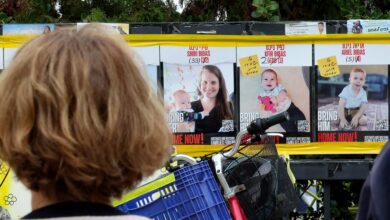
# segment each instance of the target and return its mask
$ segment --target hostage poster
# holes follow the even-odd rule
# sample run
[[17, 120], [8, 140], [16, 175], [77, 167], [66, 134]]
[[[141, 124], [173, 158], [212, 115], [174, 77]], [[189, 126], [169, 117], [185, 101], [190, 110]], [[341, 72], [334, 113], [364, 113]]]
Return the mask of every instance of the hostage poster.
[[317, 70], [317, 107], [318, 116], [317, 126], [318, 134], [317, 138], [319, 142], [331, 142], [335, 141], [340, 142], [384, 142], [388, 140], [388, 117], [389, 113], [388, 104], [388, 66], [389, 60], [384, 56], [378, 56], [378, 54], [385, 54], [390, 48], [388, 45], [357, 43], [349, 43], [328, 45], [315, 45], [315, 54], [316, 64], [323, 59], [329, 57], [334, 57], [337, 63], [335, 67], [339, 70], [330, 75], [325, 75], [320, 63]]
[[234, 98], [234, 72], [236, 56], [234, 47], [209, 47], [206, 45], [192, 45], [184, 47], [166, 46], [161, 46], [161, 59], [163, 67], [163, 84], [164, 96], [168, 117], [168, 122], [171, 130], [174, 134], [173, 144], [229, 144], [234, 142], [234, 106], [233, 102]]
[[[275, 143], [305, 143], [310, 142], [310, 71], [312, 56], [311, 44], [303, 45], [276, 44], [254, 47], [237, 47], [237, 53], [238, 65], [240, 65], [240, 114], [239, 118], [240, 130], [246, 129], [250, 122], [257, 118], [267, 118], [284, 111], [288, 112], [290, 116], [290, 120], [274, 126], [268, 129], [267, 132], [276, 132], [284, 134], [284, 138], [276, 138]], [[245, 74], [243, 60], [254, 55], [258, 58], [260, 68], [257, 72], [250, 75]]]
[[347, 29], [348, 33], [358, 34], [363, 33], [389, 33], [390, 31], [390, 20], [364, 20], [354, 19], [352, 20], [348, 20], [347, 23]]

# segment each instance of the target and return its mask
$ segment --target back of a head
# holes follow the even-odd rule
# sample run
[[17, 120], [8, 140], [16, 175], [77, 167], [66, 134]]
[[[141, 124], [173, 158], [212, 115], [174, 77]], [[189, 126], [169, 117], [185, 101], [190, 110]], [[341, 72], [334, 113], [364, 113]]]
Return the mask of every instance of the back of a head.
[[150, 174], [164, 163], [170, 152], [170, 135], [166, 123], [163, 104], [156, 96], [139, 67], [134, 61], [131, 53], [120, 36], [108, 33], [107, 29], [96, 24], [86, 26], [79, 31], [63, 29], [39, 36], [28, 42], [19, 50], [10, 66], [0, 76], [0, 158], [7, 161], [18, 177], [32, 190], [44, 193], [47, 197], [58, 200], [105, 202], [112, 197], [119, 197], [124, 190], [131, 188], [145, 176]]

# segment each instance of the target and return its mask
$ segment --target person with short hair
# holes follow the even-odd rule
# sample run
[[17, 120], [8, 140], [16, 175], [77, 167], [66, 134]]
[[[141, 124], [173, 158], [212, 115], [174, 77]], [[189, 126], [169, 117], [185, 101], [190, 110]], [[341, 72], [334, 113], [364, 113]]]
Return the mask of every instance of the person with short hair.
[[323, 34], [324, 32], [324, 22], [318, 22], [318, 28], [319, 34]]
[[368, 103], [367, 94], [363, 87], [365, 83], [366, 75], [366, 71], [361, 68], [356, 67], [351, 70], [349, 80], [349, 84], [343, 88], [342, 92], [339, 95], [338, 113], [339, 121], [339, 126], [342, 130], [348, 127], [356, 128], [361, 125], [367, 125], [367, 118], [364, 114], [368, 107]]
[[165, 164], [172, 150], [171, 140], [162, 99], [158, 98], [150, 86], [143, 70], [136, 63], [123, 39], [117, 34], [110, 33], [98, 23], [84, 26], [80, 31], [61, 29], [37, 37], [24, 44], [18, 51], [9, 67], [0, 76], [0, 158], [8, 163], [18, 178], [32, 193], [32, 212], [26, 215], [25, 219], [42, 218], [51, 218], [76, 216], [80, 219], [87, 217], [91, 219], [102, 217], [112, 219], [146, 219], [138, 216], [127, 216], [110, 205], [113, 198], [120, 198], [125, 191], [132, 189], [144, 178]]

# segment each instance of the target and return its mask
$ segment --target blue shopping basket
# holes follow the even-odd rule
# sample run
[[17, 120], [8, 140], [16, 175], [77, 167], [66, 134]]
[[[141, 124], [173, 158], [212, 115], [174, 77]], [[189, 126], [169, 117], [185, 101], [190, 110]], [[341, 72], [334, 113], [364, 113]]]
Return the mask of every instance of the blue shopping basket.
[[[222, 220], [231, 219], [225, 202], [207, 161], [204, 161], [197, 164], [185, 167], [173, 172], [174, 180], [169, 183], [147, 193], [139, 196], [117, 206], [117, 208], [126, 213], [143, 216], [158, 220], [182, 220], [186, 219], [197, 220]], [[149, 183], [144, 187], [148, 188]]]

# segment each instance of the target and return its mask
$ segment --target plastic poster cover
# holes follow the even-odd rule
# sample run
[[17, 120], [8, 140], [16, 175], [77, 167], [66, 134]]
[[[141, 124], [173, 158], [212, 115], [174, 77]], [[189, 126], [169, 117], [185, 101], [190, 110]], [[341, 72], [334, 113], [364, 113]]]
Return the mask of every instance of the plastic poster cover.
[[[46, 33], [54, 30], [55, 28], [55, 24], [4, 24], [3, 27], [3, 35], [33, 35]], [[15, 55], [18, 48], [4, 48], [4, 60], [3, 64], [5, 69], [7, 67]]]
[[[209, 47], [206, 45], [192, 45], [188, 46], [160, 46], [163, 75], [164, 100], [165, 100], [170, 128], [174, 135], [173, 143], [178, 145], [181, 144], [189, 145], [194, 144], [229, 144], [234, 142], [235, 131], [233, 118], [234, 114], [233, 102], [234, 96], [234, 73], [236, 57], [236, 47]], [[203, 104], [212, 99], [216, 99], [223, 107], [210, 107]]]
[[275, 137], [275, 143], [306, 143], [311, 141], [310, 134], [310, 68], [312, 65], [312, 45], [308, 44], [298, 45], [286, 44], [278, 44], [274, 45], [269, 45], [253, 47], [237, 47], [237, 65], [241, 65], [239, 60], [247, 56], [257, 55], [261, 68], [258, 74], [247, 76], [243, 74], [241, 66], [239, 79], [240, 83], [240, 102], [239, 127], [241, 131], [248, 126], [250, 122], [257, 118], [267, 118], [284, 111], [288, 111], [291, 119], [287, 122], [273, 126], [266, 131], [284, 133], [284, 138]]
[[[388, 83], [389, 61], [386, 56], [378, 56], [378, 54], [386, 54], [390, 49], [390, 45], [355, 43], [351, 43], [320, 45], [315, 45], [315, 62], [319, 59], [335, 56], [340, 70], [340, 73], [331, 77], [323, 77], [317, 68], [317, 108], [318, 116], [317, 129], [318, 133], [317, 142], [387, 142], [389, 134], [389, 122]], [[344, 118], [339, 116], [344, 114]]]
[[4, 51], [3, 53], [4, 48], [0, 48], [0, 72], [1, 74], [1, 70], [4, 69]]
[[154, 91], [157, 93], [158, 89], [158, 77], [157, 73], [158, 67], [153, 65], [147, 65], [147, 72], [149, 81]]
[[347, 23], [347, 32], [350, 33], [389, 33], [390, 31], [390, 20], [348, 20]]
[[[117, 33], [122, 34], [129, 34], [129, 24], [123, 23], [100, 23], [110, 28], [111, 28], [117, 32]], [[82, 27], [90, 23], [77, 23], [76, 26], [78, 31], [81, 27]]]
[[145, 65], [150, 82], [154, 90], [157, 92], [158, 84], [158, 78], [157, 71], [159, 67], [160, 63], [159, 50], [159, 46], [147, 46], [145, 47], [128, 47], [135, 53], [136, 59], [135, 57], [137, 65], [138, 64]]
[[285, 31], [286, 35], [295, 35], [314, 34], [325, 34], [327, 33], [326, 28], [326, 22], [322, 21], [317, 21], [319, 22], [298, 22], [286, 23], [285, 26]]

